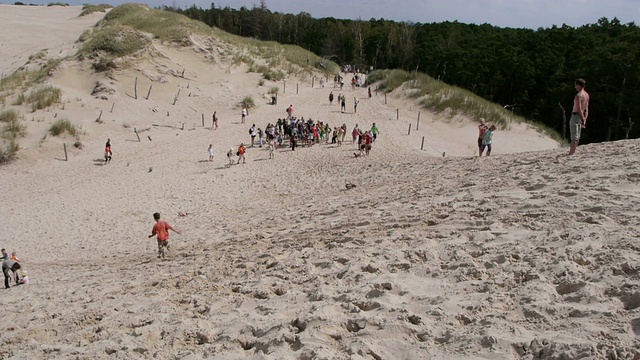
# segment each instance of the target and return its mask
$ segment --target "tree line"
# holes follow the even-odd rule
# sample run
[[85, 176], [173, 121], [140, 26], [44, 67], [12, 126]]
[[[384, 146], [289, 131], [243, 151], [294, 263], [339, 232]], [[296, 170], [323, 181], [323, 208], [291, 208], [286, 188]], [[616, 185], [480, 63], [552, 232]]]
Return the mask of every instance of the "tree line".
[[340, 64], [350, 64], [365, 69], [400, 69], [423, 72], [446, 83], [465, 88], [520, 115], [542, 123], [562, 133], [565, 117], [569, 118], [575, 92], [572, 80], [583, 77], [587, 82], [587, 91], [591, 94], [590, 117], [582, 142], [597, 142], [640, 137], [640, 126], [633, 126], [634, 119], [640, 111], [640, 29], [633, 23], [623, 24], [617, 19], [602, 18], [595, 23], [577, 27], [564, 26], [536, 29], [501, 28], [486, 24], [479, 25], [450, 22], [421, 24], [374, 19], [368, 21], [327, 18], [315, 19], [309, 13], [289, 14], [272, 12], [262, 0], [258, 6], [237, 9], [216, 7], [212, 2], [210, 9], [165, 7], [164, 9], [181, 13], [188, 17], [237, 35], [268, 41], [297, 45]]

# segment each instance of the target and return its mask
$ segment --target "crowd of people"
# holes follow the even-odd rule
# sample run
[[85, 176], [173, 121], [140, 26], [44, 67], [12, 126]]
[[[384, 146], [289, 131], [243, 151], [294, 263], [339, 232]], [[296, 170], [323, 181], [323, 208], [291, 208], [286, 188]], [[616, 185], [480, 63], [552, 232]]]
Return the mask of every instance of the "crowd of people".
[[[333, 144], [337, 147], [343, 146], [348, 129], [346, 124], [332, 127], [328, 123], [307, 118], [293, 116], [293, 107], [289, 106], [287, 110], [287, 118], [279, 118], [276, 122], [267, 124], [263, 130], [254, 124], [248, 130], [250, 138], [250, 147], [268, 147], [269, 159], [273, 159], [275, 155], [275, 150], [286, 145], [293, 151], [302, 146], [309, 147], [318, 144]], [[357, 123], [351, 132], [352, 136], [352, 144], [356, 145], [355, 157], [365, 156], [369, 155], [372, 145], [378, 137], [379, 129], [374, 122], [369, 130], [360, 129]], [[246, 163], [247, 146], [242, 142], [237, 149], [231, 148], [227, 151], [228, 165]], [[210, 160], [212, 157], [212, 144], [209, 149]]]

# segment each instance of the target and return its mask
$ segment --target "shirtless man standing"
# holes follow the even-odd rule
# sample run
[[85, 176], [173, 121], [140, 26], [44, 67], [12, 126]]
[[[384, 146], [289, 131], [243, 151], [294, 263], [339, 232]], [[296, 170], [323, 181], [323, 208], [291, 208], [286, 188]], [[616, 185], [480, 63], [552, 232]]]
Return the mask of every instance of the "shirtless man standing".
[[589, 94], [584, 89], [586, 84], [585, 80], [580, 78], [575, 80], [574, 85], [577, 93], [574, 99], [574, 103], [572, 113], [570, 120], [570, 127], [571, 141], [569, 155], [573, 155], [579, 143], [581, 132], [582, 129], [586, 128], [586, 123], [588, 115], [589, 100], [590, 100]]

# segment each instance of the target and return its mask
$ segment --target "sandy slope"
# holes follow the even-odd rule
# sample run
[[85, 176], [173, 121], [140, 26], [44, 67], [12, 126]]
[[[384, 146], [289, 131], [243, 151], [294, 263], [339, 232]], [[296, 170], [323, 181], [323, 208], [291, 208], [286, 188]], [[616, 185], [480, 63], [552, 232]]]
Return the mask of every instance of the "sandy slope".
[[31, 56], [43, 50], [54, 56], [64, 56], [74, 54], [77, 50], [74, 43], [79, 38], [83, 31], [91, 27], [104, 16], [104, 13], [96, 13], [81, 17], [77, 17], [82, 7], [74, 6], [65, 7], [59, 6], [20, 6], [0, 4], [0, 54], [0, 68], [6, 76], [26, 64]]
[[[348, 99], [361, 98], [358, 114], [343, 114], [326, 100], [329, 89], [311, 88], [311, 79], [289, 79], [277, 106], [266, 105], [266, 93], [273, 83], [257, 86], [260, 76], [229, 64], [227, 45], [200, 40], [193, 49], [177, 49], [157, 43], [151, 59], [145, 53], [131, 69], [114, 71], [110, 80], [87, 70], [87, 64], [67, 63], [49, 81], [64, 90], [66, 105], [27, 115], [30, 136], [22, 141], [21, 160], [0, 169], [0, 213], [2, 246], [20, 253], [32, 283], [3, 291], [5, 329], [0, 335], [1, 357], [21, 359], [45, 358], [278, 359], [568, 359], [637, 358], [640, 333], [637, 252], [639, 192], [637, 158], [640, 143], [631, 141], [581, 147], [574, 158], [558, 157], [567, 150], [525, 126], [495, 133], [495, 157], [474, 158], [476, 126], [465, 119], [446, 124], [422, 110], [420, 128], [407, 135], [408, 123], [416, 124], [418, 107], [395, 94], [367, 99], [364, 90], [345, 90]], [[247, 127], [275, 121], [291, 103], [297, 114], [339, 125], [368, 127], [376, 121], [382, 133], [370, 157], [354, 159], [352, 146], [319, 145], [297, 150], [279, 149], [271, 161], [265, 149], [249, 148], [247, 165], [226, 166], [225, 150], [248, 140]], [[156, 210], [183, 233], [171, 236], [175, 252], [171, 261], [156, 260], [155, 241], [147, 239]], [[82, 150], [71, 149], [69, 162], [64, 162], [61, 144], [76, 141], [70, 138], [42, 138], [54, 117], [67, 117], [84, 130]], [[241, 124], [237, 103], [248, 94], [257, 102], [246, 124]], [[100, 160], [107, 136], [113, 141], [114, 161], [105, 167]], [[96, 80], [116, 91], [90, 96]], [[215, 109], [220, 117], [220, 130], [210, 130], [210, 116]], [[215, 144], [216, 161], [206, 162], [208, 143]], [[133, 98], [134, 78], [138, 77], [138, 100]], [[357, 184], [353, 190], [344, 189], [347, 181]], [[140, 143], [131, 129], [142, 130]], [[420, 151], [422, 135], [426, 137], [425, 151]], [[150, 100], [143, 98], [151, 84]], [[101, 110], [103, 124], [95, 121]], [[171, 105], [179, 88], [177, 105]]]

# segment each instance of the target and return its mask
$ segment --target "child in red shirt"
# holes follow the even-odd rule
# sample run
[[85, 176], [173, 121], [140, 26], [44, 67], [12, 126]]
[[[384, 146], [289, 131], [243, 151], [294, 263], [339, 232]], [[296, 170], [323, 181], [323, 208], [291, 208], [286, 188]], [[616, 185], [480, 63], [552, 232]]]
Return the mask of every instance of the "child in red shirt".
[[158, 258], [165, 258], [165, 252], [169, 250], [169, 229], [179, 234], [181, 233], [172, 227], [169, 223], [161, 219], [160, 213], [154, 213], [153, 216], [156, 223], [153, 227], [152, 233], [149, 237], [157, 236], [158, 249], [159, 253]]

